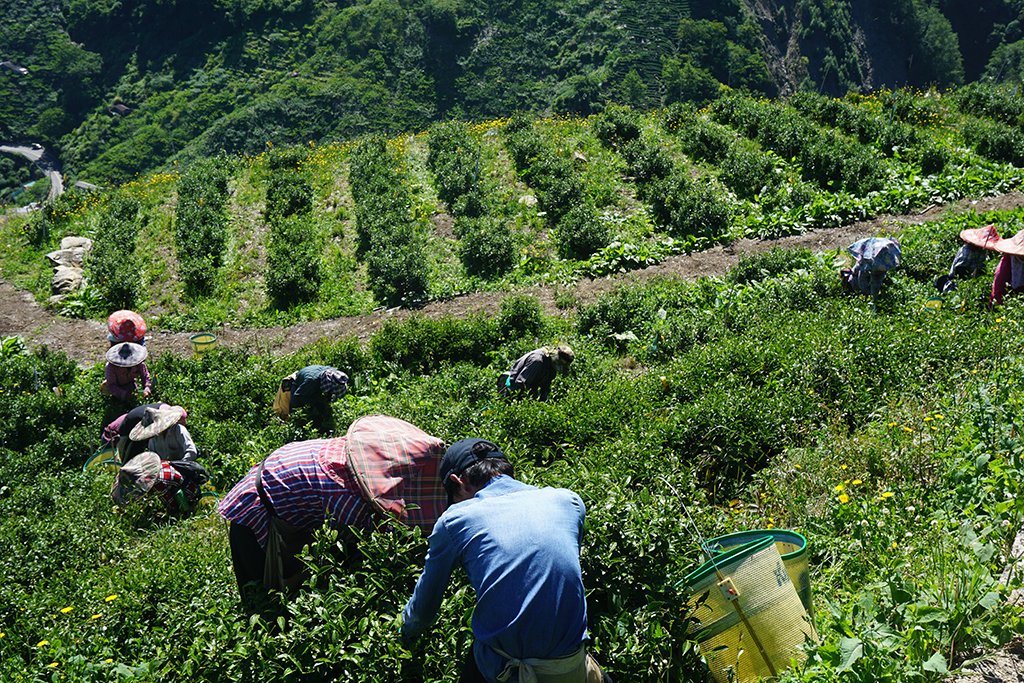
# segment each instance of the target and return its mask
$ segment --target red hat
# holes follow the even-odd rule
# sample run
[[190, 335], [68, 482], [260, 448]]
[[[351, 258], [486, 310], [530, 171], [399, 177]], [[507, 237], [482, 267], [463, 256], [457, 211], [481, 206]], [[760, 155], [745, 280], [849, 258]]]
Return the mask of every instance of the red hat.
[[995, 248], [994, 244], [1000, 240], [1000, 236], [994, 225], [991, 224], [986, 226], [978, 228], [962, 230], [959, 234], [961, 240], [967, 243], [984, 249], [991, 250]]

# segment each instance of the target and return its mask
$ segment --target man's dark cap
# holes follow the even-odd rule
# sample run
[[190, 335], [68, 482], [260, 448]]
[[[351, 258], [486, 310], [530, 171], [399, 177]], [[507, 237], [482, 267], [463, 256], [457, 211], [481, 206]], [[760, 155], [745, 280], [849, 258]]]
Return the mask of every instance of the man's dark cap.
[[444, 486], [449, 479], [449, 475], [454, 474], [458, 475], [480, 460], [491, 458], [504, 460], [508, 459], [493, 442], [478, 438], [466, 438], [453, 443], [447, 450], [441, 461], [439, 470], [441, 481]]

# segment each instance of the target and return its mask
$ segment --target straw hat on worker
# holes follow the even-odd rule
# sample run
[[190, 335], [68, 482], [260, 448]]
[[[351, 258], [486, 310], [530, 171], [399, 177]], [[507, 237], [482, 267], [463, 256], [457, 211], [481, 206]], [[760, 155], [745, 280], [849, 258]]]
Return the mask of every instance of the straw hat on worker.
[[1019, 293], [1024, 291], [1024, 229], [1012, 237], [1000, 239], [993, 245], [994, 249], [1003, 255], [995, 271], [990, 298], [990, 305], [1001, 305], [1005, 295], [1011, 293]]
[[188, 430], [183, 423], [186, 412], [181, 406], [164, 405], [146, 407], [140, 422], [134, 426], [129, 434], [130, 440], [134, 442], [146, 442], [147, 450], [156, 453], [165, 460], [195, 460], [198, 454], [197, 448]]

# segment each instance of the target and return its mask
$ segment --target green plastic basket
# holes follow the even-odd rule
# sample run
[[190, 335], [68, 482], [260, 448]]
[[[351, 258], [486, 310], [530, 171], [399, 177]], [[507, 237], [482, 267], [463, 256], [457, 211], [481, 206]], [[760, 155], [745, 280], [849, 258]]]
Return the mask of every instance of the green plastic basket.
[[787, 571], [809, 616], [813, 618], [813, 608], [809, 569], [808, 541], [802, 534], [789, 530], [765, 529], [738, 532], [711, 539], [705, 543], [705, 549], [710, 552], [721, 553], [759, 539], [772, 538], [775, 542]]
[[191, 336], [190, 341], [193, 350], [197, 355], [201, 355], [215, 347], [217, 343], [217, 337], [211, 333], [199, 333]]
[[105, 446], [96, 451], [93, 455], [88, 458], [83, 465], [83, 471], [116, 471], [120, 469], [120, 463], [112, 446]]
[[712, 676], [720, 683], [745, 683], [774, 677], [793, 663], [805, 659], [804, 644], [816, 641], [816, 634], [782, 561], [778, 548], [770, 537], [762, 537], [716, 554], [684, 579], [689, 595], [688, 608], [695, 621], [689, 635], [700, 643], [701, 652]]

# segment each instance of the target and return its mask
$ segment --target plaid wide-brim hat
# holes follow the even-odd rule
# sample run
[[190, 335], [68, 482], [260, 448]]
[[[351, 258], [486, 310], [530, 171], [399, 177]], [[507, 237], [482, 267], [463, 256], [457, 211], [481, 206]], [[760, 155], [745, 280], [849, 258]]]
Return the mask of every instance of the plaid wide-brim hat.
[[178, 406], [163, 405], [159, 407], [147, 407], [144, 411], [140, 422], [133, 427], [129, 435], [130, 440], [137, 442], [147, 440], [162, 433], [174, 425], [180, 423], [185, 415], [185, 410]]
[[392, 516], [408, 526], [416, 526], [428, 532], [446, 508], [446, 495], [438, 476], [438, 468], [445, 449], [443, 441], [400, 419], [382, 415], [370, 415], [358, 419], [352, 423], [344, 437], [329, 439], [317, 455], [317, 460], [328, 475], [343, 486], [354, 478], [359, 487], [361, 497], [380, 513]]
[[998, 252], [1015, 256], [1024, 256], [1024, 230], [1020, 230], [1017, 234], [1010, 238], [1001, 239], [995, 243], [994, 248]]
[[159, 478], [162, 468], [161, 458], [155, 453], [148, 451], [134, 457], [120, 469], [112, 487], [111, 496], [114, 503], [120, 505], [134, 499], [140, 498], [151, 490]]
[[967, 229], [962, 230], [959, 234], [960, 239], [967, 243], [984, 249], [991, 250], [995, 250], [995, 244], [1000, 240], [1000, 236], [994, 225], [990, 224], [979, 228]]
[[121, 367], [133, 367], [145, 361], [148, 356], [148, 351], [145, 346], [139, 344], [128, 342], [123, 342], [110, 347], [105, 355], [106, 360], [113, 365]]

